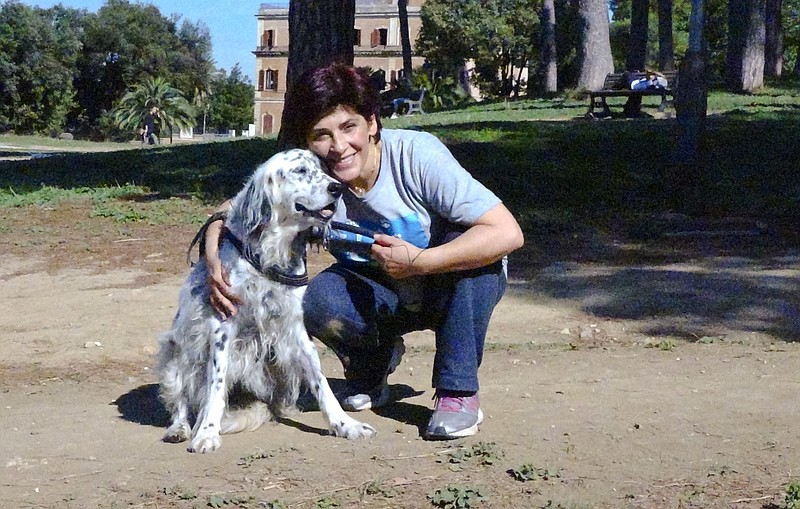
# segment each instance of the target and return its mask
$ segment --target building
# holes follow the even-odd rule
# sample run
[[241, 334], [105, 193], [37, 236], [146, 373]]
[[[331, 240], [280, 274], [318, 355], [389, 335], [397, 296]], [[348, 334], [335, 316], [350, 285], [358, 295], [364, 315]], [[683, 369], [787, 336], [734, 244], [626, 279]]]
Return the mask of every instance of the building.
[[[288, 7], [266, 3], [260, 6], [258, 14], [258, 45], [254, 53], [256, 57], [256, 74], [257, 78], [254, 109], [255, 131], [257, 135], [270, 135], [279, 133], [285, 93], [289, 38], [288, 19]], [[356, 0], [354, 47], [354, 66], [368, 67], [374, 72], [381, 71], [385, 77], [386, 89], [393, 88], [403, 69], [399, 17], [397, 0]], [[408, 0], [408, 21], [412, 50], [421, 26], [420, 9], [425, 0]], [[413, 57], [413, 67], [422, 66], [422, 57]]]

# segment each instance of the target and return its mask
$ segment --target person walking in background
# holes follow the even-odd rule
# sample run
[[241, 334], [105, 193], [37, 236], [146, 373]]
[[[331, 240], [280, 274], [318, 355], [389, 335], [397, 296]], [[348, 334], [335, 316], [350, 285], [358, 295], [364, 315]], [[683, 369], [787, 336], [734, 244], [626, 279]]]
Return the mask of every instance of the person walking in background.
[[156, 119], [160, 110], [156, 106], [152, 106], [146, 115], [144, 121], [144, 129], [142, 135], [142, 144], [146, 143], [150, 145], [154, 145], [159, 143], [159, 140], [155, 132]]

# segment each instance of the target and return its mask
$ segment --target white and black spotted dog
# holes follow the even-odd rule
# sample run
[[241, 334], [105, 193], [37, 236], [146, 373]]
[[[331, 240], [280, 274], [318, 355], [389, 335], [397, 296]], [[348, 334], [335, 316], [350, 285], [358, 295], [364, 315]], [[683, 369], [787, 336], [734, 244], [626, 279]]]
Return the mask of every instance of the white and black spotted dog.
[[[302, 381], [313, 391], [332, 434], [350, 439], [369, 437], [375, 434], [375, 429], [348, 416], [337, 401], [322, 371], [316, 348], [304, 328], [301, 303], [307, 280], [305, 260], [306, 237], [301, 233], [313, 226], [325, 226], [343, 189], [342, 185], [324, 173], [319, 159], [307, 150], [291, 150], [276, 154], [260, 167], [233, 200], [223, 231], [220, 256], [233, 290], [242, 300], [236, 315], [222, 322], [210, 306], [206, 266], [202, 259], [196, 264], [180, 291], [178, 310], [170, 330], [161, 337], [158, 358], [161, 397], [173, 419], [162, 440], [168, 442], [181, 442], [191, 438], [189, 451], [204, 453], [219, 449], [221, 434], [255, 430], [274, 415], [279, 416], [296, 406]], [[228, 395], [235, 386], [253, 397], [249, 404], [238, 409], [228, 405]]]

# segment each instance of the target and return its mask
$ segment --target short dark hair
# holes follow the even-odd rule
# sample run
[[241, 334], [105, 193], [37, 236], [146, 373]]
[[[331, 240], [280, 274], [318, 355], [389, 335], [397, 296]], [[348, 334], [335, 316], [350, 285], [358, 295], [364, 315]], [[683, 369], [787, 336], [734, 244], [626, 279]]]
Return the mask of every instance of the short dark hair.
[[374, 115], [378, 128], [376, 139], [380, 139], [380, 111], [381, 101], [380, 96], [365, 71], [359, 68], [339, 63], [335, 63], [324, 67], [311, 68], [302, 74], [291, 86], [286, 96], [282, 127], [285, 144], [291, 147], [306, 147], [308, 135], [315, 123], [341, 105], [349, 107], [356, 113], [368, 119]]

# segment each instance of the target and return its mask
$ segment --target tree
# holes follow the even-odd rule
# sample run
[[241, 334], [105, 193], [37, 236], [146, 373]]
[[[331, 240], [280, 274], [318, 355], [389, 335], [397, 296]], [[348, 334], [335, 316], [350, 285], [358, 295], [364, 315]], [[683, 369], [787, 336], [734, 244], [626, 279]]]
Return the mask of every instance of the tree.
[[476, 11], [476, 2], [472, 1], [442, 0], [427, 0], [420, 10], [421, 26], [416, 45], [418, 51], [439, 73], [447, 75], [454, 75], [460, 71], [466, 61], [472, 58], [474, 45], [478, 45], [479, 41], [474, 41], [470, 38], [475, 31], [468, 25], [481, 15], [480, 10]]
[[84, 12], [59, 6], [48, 9], [31, 8], [13, 0], [0, 6], [0, 131], [11, 129], [18, 133], [48, 133], [61, 131], [65, 124], [65, 116], [72, 104], [75, 93], [73, 82], [76, 72], [75, 62], [81, 48], [79, 26]]
[[254, 86], [250, 82], [248, 77], [243, 74], [240, 66], [236, 63], [228, 75], [223, 69], [215, 74], [210, 83], [210, 87], [213, 91], [209, 100], [209, 110], [208, 127], [219, 132], [225, 133], [233, 129], [242, 132], [253, 122], [253, 99], [255, 92]]
[[764, 70], [765, 76], [778, 77], [782, 75], [783, 59], [783, 32], [781, 11], [782, 9], [782, 0], [766, 0], [765, 11], [765, 66]]
[[580, 89], [597, 90], [602, 86], [606, 75], [614, 71], [609, 34], [608, 9], [605, 0], [576, 0], [577, 8], [581, 23], [580, 44], [578, 48], [579, 74], [577, 85]]
[[676, 89], [675, 104], [679, 127], [678, 146], [675, 160], [678, 167], [682, 168], [683, 178], [678, 178], [677, 181], [683, 181], [691, 171], [702, 136], [704, 132], [707, 107], [707, 89], [703, 54], [704, 0], [692, 0], [693, 5], [690, 20], [690, 33], [689, 46], [680, 68], [679, 74], [680, 86]]
[[543, 0], [543, 6], [541, 16], [541, 31], [542, 35], [541, 52], [541, 64], [544, 75], [543, 83], [545, 92], [550, 93], [556, 92], [558, 87], [557, 49], [556, 40], [556, 21], [555, 4], [554, 0]]
[[657, 0], [658, 26], [658, 39], [659, 43], [658, 60], [658, 69], [665, 71], [671, 71], [675, 70], [674, 46], [673, 31], [673, 0]]
[[764, 80], [765, 0], [729, 0], [729, 36], [726, 60], [726, 84], [730, 90], [740, 92], [750, 92], [763, 86]]
[[197, 108], [203, 110], [207, 104], [211, 90], [211, 79], [215, 69], [212, 53], [212, 43], [209, 29], [203, 22], [193, 23], [184, 20], [177, 34], [181, 45], [175, 57], [172, 69], [176, 88], [183, 91], [189, 101]]
[[408, 4], [408, 0], [398, 0], [398, 10], [403, 61], [403, 69], [405, 76], [410, 78], [412, 74], [412, 56], [410, 36], [408, 21], [408, 12], [407, 8]]
[[793, 60], [792, 67], [792, 74], [795, 78], [800, 77], [800, 46], [800, 0], [783, 0], [782, 5], [781, 19], [783, 31], [783, 45], [786, 50], [787, 61]]
[[[626, 60], [626, 70], [635, 71], [641, 71], [646, 70], [648, 33], [649, 7], [649, 0], [632, 0], [631, 7], [631, 16], [630, 33], [627, 59]], [[626, 102], [624, 109], [625, 115], [629, 117], [635, 117], [641, 115], [641, 110], [642, 96], [630, 96]]]
[[[355, 0], [289, 0], [289, 53], [287, 67], [287, 97], [291, 92], [292, 83], [309, 68], [324, 66], [336, 62], [352, 65], [354, 53], [353, 48], [355, 16]], [[282, 128], [278, 138], [279, 147], [286, 148]], [[281, 115], [285, 116], [291, 114], [291, 108], [288, 102]]]
[[145, 117], [152, 107], [158, 107], [157, 121], [162, 129], [167, 128], [172, 142], [173, 126], [181, 129], [195, 126], [195, 111], [180, 91], [173, 87], [163, 78], [146, 78], [144, 82], [135, 86], [123, 96], [111, 113], [119, 128], [125, 131], [132, 132], [142, 125]]
[[288, 86], [307, 69], [330, 64], [336, 61], [351, 65], [353, 61], [353, 32], [355, 20], [355, 0], [289, 0], [289, 51], [287, 75]]
[[626, 62], [626, 69], [644, 71], [646, 67], [648, 34], [649, 8], [649, 4], [648, 0], [632, 0], [631, 5], [630, 40]]
[[541, 0], [427, 0], [421, 11], [422, 26], [418, 40], [418, 50], [440, 74], [455, 76], [469, 59], [475, 62], [476, 76], [473, 77], [486, 95], [503, 97], [519, 95], [521, 84], [520, 71], [527, 66], [536, 49], [535, 44]]
[[179, 34], [177, 26], [180, 18], [163, 16], [157, 7], [149, 4], [131, 3], [126, 0], [109, 0], [97, 13], [87, 17], [84, 32], [84, 48], [78, 63], [80, 73], [77, 83], [79, 104], [72, 115], [72, 121], [84, 131], [97, 130], [104, 113], [111, 110], [132, 84], [142, 83], [148, 78], [163, 78], [181, 90], [185, 98], [193, 99], [196, 95], [195, 90], [201, 91], [213, 67], [210, 57], [211, 51], [210, 37], [203, 25], [184, 24]]

